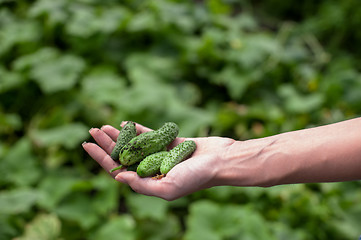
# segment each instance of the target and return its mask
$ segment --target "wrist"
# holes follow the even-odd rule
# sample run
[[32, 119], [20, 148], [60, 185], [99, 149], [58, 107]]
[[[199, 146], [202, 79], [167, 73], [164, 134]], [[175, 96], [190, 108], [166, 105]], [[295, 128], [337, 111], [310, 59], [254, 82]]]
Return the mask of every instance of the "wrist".
[[274, 145], [277, 141], [277, 136], [242, 141], [235, 141], [226, 148], [221, 158], [219, 170], [216, 175], [217, 180], [220, 185], [243, 186], [260, 186], [264, 187], [268, 186], [272, 186], [276, 184], [278, 180], [276, 175], [271, 172], [271, 164], [275, 151]]

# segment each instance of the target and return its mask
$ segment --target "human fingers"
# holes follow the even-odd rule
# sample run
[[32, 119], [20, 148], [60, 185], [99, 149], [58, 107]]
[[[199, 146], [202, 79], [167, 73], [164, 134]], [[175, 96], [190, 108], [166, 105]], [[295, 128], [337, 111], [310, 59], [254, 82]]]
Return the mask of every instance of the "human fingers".
[[[115, 142], [117, 141], [117, 138], [119, 134], [120, 130], [110, 125], [105, 125], [101, 127], [101, 130], [104, 132]], [[145, 132], [152, 131], [152, 129], [145, 127], [142, 125], [135, 123], [136, 124], [137, 134], [138, 135]], [[127, 121], [123, 121], [120, 125], [122, 128], [127, 122]]]
[[172, 149], [173, 148], [179, 144], [185, 141], [186, 140], [191, 140], [190, 138], [186, 139], [187, 138], [178, 137], [177, 138], [172, 141], [174, 142], [172, 142], [167, 146], [168, 150]]
[[116, 180], [127, 184], [135, 191], [141, 194], [159, 197], [169, 201], [176, 199], [194, 192], [212, 186], [211, 180], [215, 177], [213, 171], [207, 167], [204, 167], [207, 161], [208, 157], [201, 157], [199, 158], [191, 158], [177, 165], [164, 177], [158, 180], [150, 178], [141, 178], [134, 172], [120, 172], [115, 178]]
[[[149, 128], [142, 125], [138, 123], [135, 123], [137, 131], [137, 135], [147, 132], [151, 131], [153, 130]], [[125, 127], [123, 126], [129, 121], [124, 121], [120, 124], [121, 127]]]
[[112, 151], [115, 145], [115, 143], [110, 136], [103, 131], [97, 128], [93, 128], [89, 130], [89, 132], [98, 144], [108, 155], [111, 154]]
[[120, 171], [120, 170], [115, 171], [111, 173], [110, 174], [110, 170], [120, 165], [114, 161], [113, 160], [103, 149], [96, 144], [94, 143], [83, 143], [82, 145], [84, 149], [99, 165], [103, 168], [114, 178]]
[[135, 172], [128, 171], [126, 172], [122, 172], [116, 175], [115, 179], [120, 182], [127, 184], [136, 192], [145, 195], [159, 197], [169, 201], [176, 199], [182, 196], [180, 191], [176, 192], [176, 186], [170, 182], [165, 178], [158, 180], [153, 179], [149, 177], [147, 178], [142, 178], [138, 176]]
[[112, 126], [108, 125], [105, 125], [101, 127], [101, 130], [105, 133], [115, 142], [117, 141], [117, 137], [118, 137], [120, 131]]

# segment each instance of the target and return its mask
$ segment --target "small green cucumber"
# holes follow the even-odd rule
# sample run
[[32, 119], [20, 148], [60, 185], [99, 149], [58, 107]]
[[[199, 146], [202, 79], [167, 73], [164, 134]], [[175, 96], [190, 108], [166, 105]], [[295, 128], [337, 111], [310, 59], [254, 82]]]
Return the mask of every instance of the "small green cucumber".
[[162, 151], [150, 155], [146, 157], [146, 158], [142, 160], [137, 168], [137, 174], [141, 177], [147, 177], [152, 176], [160, 172], [160, 167], [163, 160], [163, 159], [170, 153], [166, 151]]
[[114, 168], [109, 171], [111, 173], [117, 170], [119, 170], [125, 167], [121, 165], [119, 165], [119, 166]]
[[169, 153], [164, 159], [161, 164], [160, 169], [161, 174], [167, 174], [173, 167], [179, 163], [184, 160], [194, 152], [196, 148], [196, 143], [190, 139], [179, 144], [169, 151]]
[[179, 130], [178, 126], [175, 123], [169, 122], [163, 125], [162, 127], [157, 130], [144, 133], [139, 135], [131, 140], [122, 148], [119, 159], [121, 164], [125, 166], [133, 165], [135, 163], [142, 161], [146, 157], [152, 154], [163, 150], [167, 146], [177, 137]]
[[136, 130], [135, 123], [130, 121], [128, 121], [120, 131], [118, 136], [117, 139], [116, 144], [111, 153], [111, 155], [110, 155], [113, 160], [119, 160], [119, 155], [121, 150], [129, 141], [135, 137], [136, 137]]
[[[131, 165], [127, 167], [126, 167], [126, 171], [131, 171], [136, 172], [137, 168], [139, 164], [140, 163], [136, 163], [136, 164]], [[117, 170], [124, 169], [125, 169], [125, 167], [123, 165], [119, 165], [119, 166], [114, 168], [110, 170], [110, 174], [111, 173]]]

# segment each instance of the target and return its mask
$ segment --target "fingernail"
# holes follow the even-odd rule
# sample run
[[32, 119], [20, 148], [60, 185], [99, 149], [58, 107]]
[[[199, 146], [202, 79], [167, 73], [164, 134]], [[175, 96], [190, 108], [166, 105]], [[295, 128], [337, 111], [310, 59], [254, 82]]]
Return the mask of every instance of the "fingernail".
[[83, 147], [87, 142], [85, 140], [82, 144]]
[[90, 134], [94, 133], [94, 131], [100, 130], [97, 128], [91, 128], [89, 131]]
[[125, 121], [122, 121], [120, 125], [121, 126], [123, 126], [129, 122], [132, 122], [128, 120]]

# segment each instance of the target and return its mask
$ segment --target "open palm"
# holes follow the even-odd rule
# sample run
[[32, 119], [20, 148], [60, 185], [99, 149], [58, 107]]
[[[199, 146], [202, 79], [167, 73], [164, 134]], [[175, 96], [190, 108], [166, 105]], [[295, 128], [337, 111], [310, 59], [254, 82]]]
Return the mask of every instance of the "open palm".
[[[150, 178], [141, 178], [135, 172], [122, 170], [115, 171], [109, 174], [118, 181], [128, 184], [135, 192], [147, 195], [160, 197], [167, 200], [173, 200], [199, 190], [217, 185], [217, 174], [222, 164], [222, 156], [228, 146], [232, 144], [234, 140], [228, 138], [214, 137], [206, 137], [204, 138], [177, 138], [168, 146], [171, 148], [186, 140], [191, 140], [195, 141], [197, 148], [190, 158], [178, 164], [164, 177], [158, 180]], [[95, 160], [108, 172], [113, 168], [120, 164], [114, 161], [110, 156], [120, 130], [108, 125], [104, 125], [101, 129], [93, 128], [89, 131], [93, 137], [97, 144], [93, 143], [84, 143], [83, 147], [94, 160]], [[136, 123], [137, 135], [152, 130]]]

